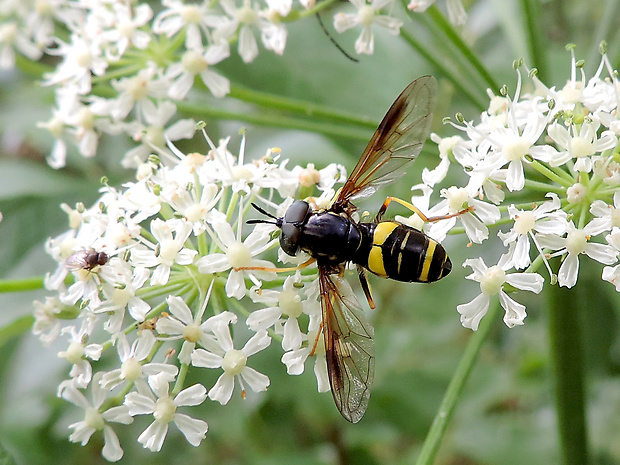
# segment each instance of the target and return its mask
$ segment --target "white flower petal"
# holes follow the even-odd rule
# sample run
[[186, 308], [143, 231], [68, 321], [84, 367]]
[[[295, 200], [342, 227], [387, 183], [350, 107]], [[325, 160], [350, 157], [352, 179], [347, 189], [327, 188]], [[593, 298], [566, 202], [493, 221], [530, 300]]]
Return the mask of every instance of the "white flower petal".
[[466, 304], [457, 305], [457, 310], [461, 315], [460, 321], [462, 325], [475, 331], [478, 329], [479, 323], [488, 310], [490, 302], [490, 298], [482, 293], [470, 302]]
[[219, 378], [215, 385], [211, 389], [208, 394], [208, 396], [211, 400], [216, 401], [223, 405], [227, 404], [231, 397], [233, 392], [234, 386], [234, 377], [224, 372]]
[[270, 384], [269, 378], [265, 375], [257, 371], [252, 368], [246, 366], [242, 371], [241, 375], [244, 381], [246, 381], [251, 388], [254, 392], [258, 392], [265, 391]]
[[196, 447], [200, 445], [201, 441], [206, 437], [208, 426], [206, 422], [202, 420], [192, 418], [184, 414], [175, 414], [174, 422], [190, 444]]

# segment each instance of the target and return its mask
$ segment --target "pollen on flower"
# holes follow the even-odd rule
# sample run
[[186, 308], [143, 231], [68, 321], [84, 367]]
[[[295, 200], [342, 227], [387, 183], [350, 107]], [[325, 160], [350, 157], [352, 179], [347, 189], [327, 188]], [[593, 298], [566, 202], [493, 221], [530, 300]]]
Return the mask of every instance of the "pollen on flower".
[[174, 420], [176, 410], [176, 406], [173, 400], [170, 396], [162, 396], [155, 403], [153, 415], [155, 419], [165, 423], [168, 423]]
[[223, 358], [222, 367], [224, 371], [228, 374], [232, 376], [238, 375], [241, 373], [247, 362], [247, 358], [241, 350], [232, 349], [227, 351]]
[[480, 283], [481, 291], [484, 295], [491, 296], [498, 294], [501, 290], [502, 286], [505, 282], [506, 278], [506, 272], [496, 265], [489, 268], [482, 277]]
[[566, 243], [566, 247], [568, 252], [575, 255], [583, 253], [585, 251], [587, 242], [589, 237], [584, 231], [580, 229], [575, 230], [571, 231], [567, 234]]

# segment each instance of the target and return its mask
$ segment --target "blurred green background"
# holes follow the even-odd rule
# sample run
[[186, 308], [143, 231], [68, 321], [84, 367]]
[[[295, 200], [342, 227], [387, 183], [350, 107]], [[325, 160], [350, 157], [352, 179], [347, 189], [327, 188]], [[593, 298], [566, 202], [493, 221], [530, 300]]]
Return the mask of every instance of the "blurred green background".
[[[470, 301], [479, 292], [476, 284], [466, 281], [462, 263], [468, 256], [498, 256], [485, 245], [468, 248], [461, 238], [448, 238], [445, 244], [455, 265], [451, 276], [434, 285], [409, 285], [372, 278], [378, 309], [370, 316], [376, 331], [376, 375], [369, 408], [361, 423], [352, 425], [341, 418], [329, 393], [319, 394], [310, 366], [302, 376], [288, 376], [278, 350], [267, 350], [254, 357], [252, 366], [272, 378], [268, 392], [241, 400], [237, 391], [227, 407], [208, 401], [192, 413], [208, 422], [211, 430], [199, 448], [191, 447], [173, 426], [160, 454], [145, 451], [134, 439], [149, 423], [148, 418], [137, 418], [134, 424], [117, 428], [125, 454], [121, 464], [413, 464], [450, 379], [472, 333], [460, 326], [456, 305]], [[33, 123], [49, 119], [53, 102], [52, 88], [41, 88], [33, 78], [17, 71], [0, 73], [0, 210], [5, 215], [0, 227], [0, 278], [17, 279], [39, 276], [53, 270], [54, 263], [43, 251], [44, 240], [67, 229], [66, 215], [59, 209], [59, 203], [95, 202], [100, 177], [105, 174], [115, 186], [133, 175], [118, 164], [131, 142], [120, 137], [103, 139], [96, 159], [87, 161], [72, 153], [66, 170], [53, 171], [43, 161], [53, 141]], [[520, 295], [516, 298], [528, 307], [526, 325], [508, 330], [499, 319], [494, 324], [441, 448], [437, 462], [446, 465], [503, 464], [557, 464], [558, 450], [544, 296]], [[397, 37], [377, 33], [375, 54], [353, 64], [331, 45], [313, 17], [292, 25], [283, 58], [262, 50], [258, 59], [247, 66], [234, 56], [219, 68], [234, 84], [326, 105], [379, 121], [395, 97], [410, 81], [423, 74], [435, 74], [441, 86], [434, 130], [443, 136], [455, 133], [441, 126], [441, 118], [459, 111], [470, 121], [480, 114], [438, 71]], [[10, 324], [32, 313], [32, 300], [45, 298], [45, 291], [0, 295], [0, 439], [2, 464], [103, 464], [99, 434], [85, 447], [69, 443], [67, 425], [80, 419], [72, 406], [56, 397], [56, 385], [67, 376], [67, 367], [55, 355], [60, 346], [45, 348], [23, 326]], [[575, 303], [582, 306], [586, 353], [589, 440], [595, 464], [620, 464], [620, 342], [618, 338], [618, 297], [611, 285], [600, 283], [601, 266], [581, 270]], [[618, 2], [555, 1], [545, 2], [539, 19], [549, 61], [547, 84], [562, 87], [570, 74], [570, 58], [563, 45], [573, 41], [591, 76], [599, 62], [597, 50], [600, 39], [608, 39], [611, 58], [620, 57]], [[470, 17], [463, 34], [499, 84], [506, 83], [514, 93], [513, 59], [522, 58], [531, 66], [518, 3], [493, 0], [467, 3]], [[268, 147], [278, 146], [293, 163], [324, 165], [335, 160], [351, 169], [364, 147], [364, 142], [226, 121], [206, 121], [213, 140], [247, 127], [248, 158], [262, 156]], [[407, 177], [359, 206], [373, 212], [388, 193], [408, 198], [408, 186], [419, 182], [422, 168], [438, 163], [436, 147], [430, 142]], [[219, 101], [190, 96], [191, 102], [261, 115], [265, 110], [230, 99]], [[417, 23], [406, 22], [405, 27], [432, 51], [442, 49], [436, 39]], [[336, 38], [350, 51], [358, 32], [350, 32]], [[205, 151], [203, 139], [197, 136], [193, 150]], [[477, 86], [471, 91], [484, 96], [485, 88]], [[600, 38], [600, 28], [612, 35]]]

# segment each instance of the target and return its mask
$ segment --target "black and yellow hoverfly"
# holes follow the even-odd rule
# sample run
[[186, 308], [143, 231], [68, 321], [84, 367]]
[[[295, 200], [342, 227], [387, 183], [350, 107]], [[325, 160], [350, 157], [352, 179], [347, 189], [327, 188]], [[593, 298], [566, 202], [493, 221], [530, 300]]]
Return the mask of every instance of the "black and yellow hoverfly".
[[[342, 276], [346, 263], [356, 263], [361, 284], [370, 306], [375, 307], [366, 276], [367, 270], [379, 276], [406, 282], [431, 282], [439, 280], [451, 271], [452, 266], [445, 250], [440, 244], [415, 228], [393, 221], [383, 221], [382, 217], [391, 201], [395, 201], [418, 213], [426, 221], [435, 221], [446, 217], [426, 218], [416, 207], [400, 199], [388, 197], [372, 222], [356, 222], [351, 216], [357, 209], [352, 200], [372, 195], [379, 187], [402, 177], [406, 167], [416, 159], [429, 135], [437, 86], [436, 80], [431, 76], [423, 76], [409, 84], [390, 107], [350, 175], [328, 209], [314, 210], [308, 201], [296, 201], [288, 208], [283, 217], [275, 217], [254, 204], [257, 210], [274, 219], [274, 223], [281, 229], [280, 244], [285, 253], [294, 257], [300, 249], [312, 257], [298, 269], [316, 261], [318, 267], [322, 312], [322, 331], [331, 389], [335, 403], [344, 418], [353, 423], [359, 422], [367, 409], [374, 372], [374, 330], [365, 317], [355, 297], [343, 290]], [[248, 223], [272, 222], [265, 220], [253, 220]]]

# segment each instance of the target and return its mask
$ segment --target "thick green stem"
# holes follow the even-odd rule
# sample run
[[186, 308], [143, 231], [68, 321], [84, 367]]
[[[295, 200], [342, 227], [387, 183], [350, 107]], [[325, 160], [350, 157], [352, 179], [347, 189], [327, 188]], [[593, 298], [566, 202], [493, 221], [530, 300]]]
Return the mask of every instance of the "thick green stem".
[[526, 34], [528, 48], [532, 65], [538, 69], [538, 78], [544, 82], [549, 82], [549, 73], [544, 40], [543, 28], [541, 24], [541, 20], [542, 14], [539, 0], [521, 0], [521, 7], [523, 12]]
[[478, 330], [472, 334], [457, 368], [456, 369], [428, 433], [417, 461], [416, 465], [428, 465], [433, 464], [446, 430], [452, 418], [462, 391], [476, 362], [480, 350], [492, 326], [496, 321], [499, 310], [499, 303], [495, 302], [481, 321]]
[[439, 9], [436, 5], [433, 5], [426, 11], [429, 16], [445, 34], [450, 41], [473, 68], [477, 71], [487, 84], [494, 92], [499, 90], [499, 86], [490, 73], [478, 57], [467, 44], [463, 41], [461, 37]]
[[30, 278], [15, 280], [0, 280], [0, 293], [15, 292], [19, 292], [35, 290], [44, 288], [44, 277], [34, 277]]
[[229, 97], [255, 104], [268, 108], [293, 112], [317, 119], [342, 122], [363, 128], [367, 128], [373, 130], [378, 127], [379, 121], [369, 118], [359, 117], [354, 115], [341, 112], [325, 106], [305, 101], [257, 91], [250, 89], [233, 85]]
[[446, 61], [436, 53], [429, 49], [429, 47], [418, 40], [409, 32], [406, 29], [402, 28], [399, 36], [438, 70], [440, 70], [442, 75], [448, 76], [457, 89], [471, 101], [478, 109], [482, 110], [486, 108], [486, 102], [474, 93], [471, 88], [463, 78], [462, 80], [460, 73], [456, 72], [446, 65]]
[[556, 406], [561, 453], [561, 459], [559, 463], [563, 465], [588, 465], [588, 454], [585, 413], [584, 361], [580, 315], [580, 311], [587, 311], [585, 297], [579, 288], [568, 289], [557, 286], [550, 286], [548, 293], [548, 305], [549, 333], [551, 360], [555, 385]]

